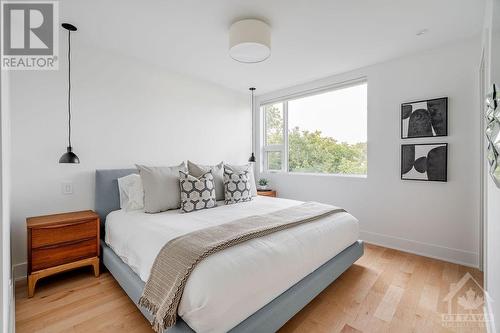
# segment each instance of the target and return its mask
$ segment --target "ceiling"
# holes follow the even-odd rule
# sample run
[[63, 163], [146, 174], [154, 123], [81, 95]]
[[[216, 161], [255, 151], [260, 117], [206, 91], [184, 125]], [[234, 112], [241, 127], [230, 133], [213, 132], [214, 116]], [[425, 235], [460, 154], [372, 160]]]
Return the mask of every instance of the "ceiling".
[[[128, 0], [66, 0], [60, 2], [61, 20], [71, 22], [78, 26], [78, 37], [84, 42], [142, 59], [147, 62], [222, 85], [232, 89], [247, 92], [249, 86], [256, 86], [258, 94], [361, 67], [477, 35], [481, 32], [485, 0], [479, 0], [241, 0], [150, 0], [146, 1]], [[231, 23], [240, 18], [261, 18], [270, 24], [272, 29], [272, 55], [266, 62], [255, 64], [242, 64], [231, 59], [228, 54], [228, 29]], [[429, 29], [422, 37], [415, 34], [422, 29]]]

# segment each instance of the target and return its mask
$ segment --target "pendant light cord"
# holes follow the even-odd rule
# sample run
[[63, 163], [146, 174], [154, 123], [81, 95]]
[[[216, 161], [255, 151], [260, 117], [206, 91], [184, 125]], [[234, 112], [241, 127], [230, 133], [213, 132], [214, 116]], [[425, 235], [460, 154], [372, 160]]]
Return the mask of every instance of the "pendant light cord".
[[254, 152], [254, 148], [253, 150], [254, 144], [254, 104], [254, 90], [251, 90], [251, 112], [252, 120], [251, 118], [252, 128], [252, 136], [251, 134], [252, 142], [251, 144], [252, 148], [252, 153]]
[[68, 137], [69, 147], [71, 147], [71, 55], [71, 40], [70, 36], [71, 32], [72, 31], [68, 30]]
[[254, 93], [255, 89], [256, 88], [252, 87], [248, 89], [251, 90], [251, 112], [252, 120], [251, 118], [252, 129], [252, 133], [251, 137], [252, 141], [251, 143], [252, 151], [252, 155], [254, 152]]

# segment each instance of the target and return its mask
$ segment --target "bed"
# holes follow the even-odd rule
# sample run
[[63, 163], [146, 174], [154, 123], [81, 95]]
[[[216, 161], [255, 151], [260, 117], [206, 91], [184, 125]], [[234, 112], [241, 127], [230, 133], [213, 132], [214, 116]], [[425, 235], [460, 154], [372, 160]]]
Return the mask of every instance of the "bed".
[[[243, 243], [210, 256], [198, 265], [187, 282], [178, 311], [179, 318], [175, 326], [168, 329], [167, 333], [186, 332], [273, 332], [277, 330], [341, 274], [363, 254], [363, 243], [358, 240], [359, 232], [357, 220], [348, 213], [340, 213], [320, 219], [313, 223], [305, 224]], [[231, 205], [221, 205], [215, 208], [182, 215], [176, 210], [151, 215], [140, 211], [124, 211], [119, 209], [118, 178], [138, 171], [134, 169], [96, 170], [96, 210], [101, 218], [102, 228], [105, 232], [102, 236], [102, 261], [131, 299], [137, 304], [155, 258], [162, 246], [172, 238], [205, 227], [229, 222], [250, 215], [263, 214], [296, 205], [298, 201], [257, 196], [250, 202]], [[138, 307], [149, 320], [150, 315], [144, 308]]]

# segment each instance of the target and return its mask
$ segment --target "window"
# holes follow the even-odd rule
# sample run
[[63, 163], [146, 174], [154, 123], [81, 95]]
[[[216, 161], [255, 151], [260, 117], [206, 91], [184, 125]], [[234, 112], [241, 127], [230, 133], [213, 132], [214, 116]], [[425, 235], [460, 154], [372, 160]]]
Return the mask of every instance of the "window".
[[260, 106], [264, 126], [263, 145], [263, 166], [266, 171], [280, 171], [294, 173], [340, 174], [367, 175], [367, 84], [365, 80], [351, 85], [292, 98]]

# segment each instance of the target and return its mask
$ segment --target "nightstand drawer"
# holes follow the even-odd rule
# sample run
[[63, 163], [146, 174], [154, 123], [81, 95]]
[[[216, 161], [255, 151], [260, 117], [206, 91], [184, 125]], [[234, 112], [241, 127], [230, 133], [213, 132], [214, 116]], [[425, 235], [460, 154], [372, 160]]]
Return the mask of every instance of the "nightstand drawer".
[[256, 193], [260, 196], [275, 197], [277, 196], [277, 192], [273, 190], [261, 190], [263, 191], [259, 191]]
[[52, 245], [32, 250], [31, 259], [31, 270], [35, 271], [71, 262], [76, 260], [98, 256], [96, 239], [93, 238], [75, 241], [69, 243], [58, 245]]
[[33, 249], [39, 248], [47, 245], [51, 245], [85, 239], [93, 237], [97, 237], [97, 220], [91, 220], [65, 225], [46, 226], [32, 229], [31, 234], [31, 245]]

